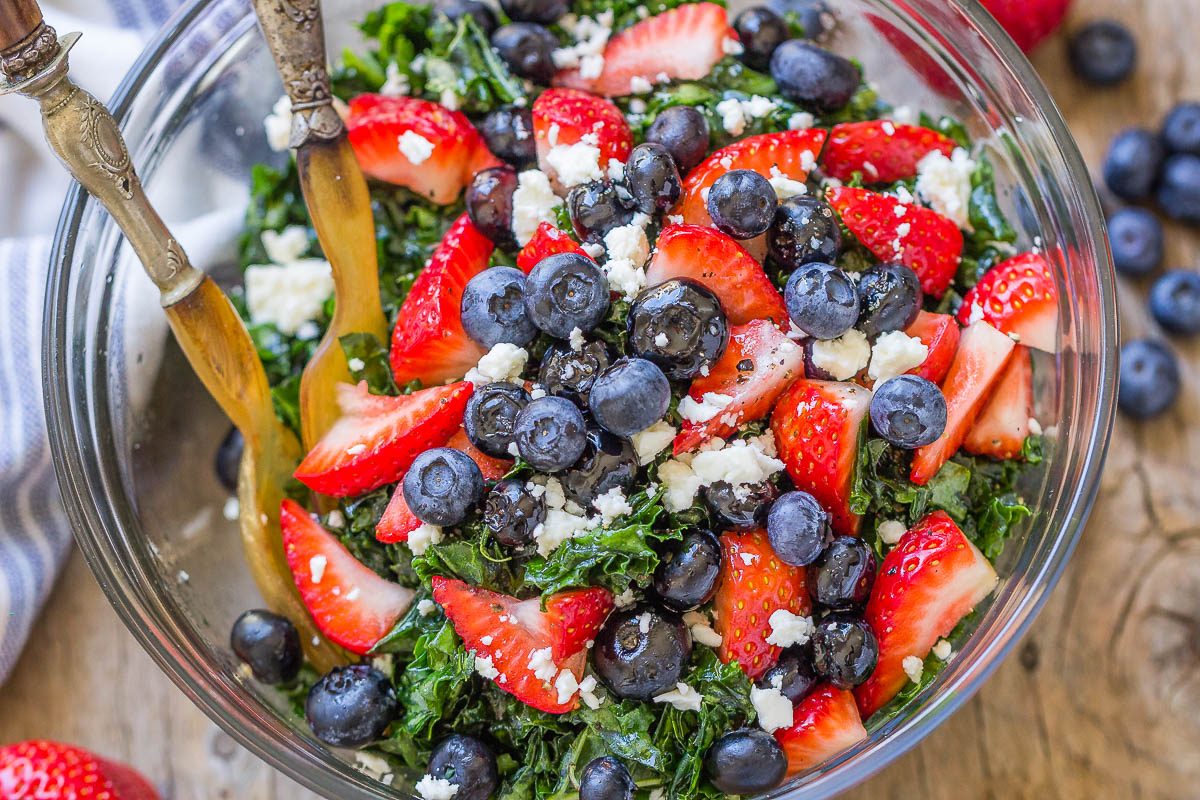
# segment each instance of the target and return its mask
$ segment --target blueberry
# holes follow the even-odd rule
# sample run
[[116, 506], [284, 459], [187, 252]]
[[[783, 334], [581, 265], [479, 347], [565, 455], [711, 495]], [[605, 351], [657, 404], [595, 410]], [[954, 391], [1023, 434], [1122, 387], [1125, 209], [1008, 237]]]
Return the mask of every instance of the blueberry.
[[1120, 357], [1120, 374], [1118, 390], [1118, 404], [1121, 411], [1134, 419], [1145, 420], [1161, 415], [1174, 403], [1180, 391], [1181, 379], [1177, 358], [1165, 343], [1153, 340], [1132, 340], [1122, 347]]
[[236, 621], [231, 632], [231, 648], [238, 657], [250, 667], [255, 677], [261, 682], [274, 685], [288, 683], [296, 677], [303, 663], [303, 658], [298, 631], [289, 619], [265, 610], [251, 610], [243, 613]]
[[530, 401], [516, 419], [515, 440], [520, 457], [537, 470], [544, 472], [557, 472], [572, 466], [583, 453], [587, 443], [585, 423], [581, 410], [568, 400], [559, 397], [547, 396]]
[[806, 39], [819, 40], [832, 30], [836, 22], [825, 0], [767, 0], [767, 6], [786, 20], [791, 21], [802, 29], [801, 36]]
[[1150, 293], [1150, 308], [1154, 317], [1163, 328], [1172, 333], [1184, 335], [1192, 335], [1200, 333], [1200, 273], [1176, 268], [1165, 273], [1153, 284]]
[[1168, 153], [1182, 153], [1200, 156], [1200, 103], [1192, 102], [1185, 102], [1177, 105], [1169, 112], [1163, 124], [1160, 136]]
[[857, 286], [860, 300], [860, 314], [857, 326], [868, 338], [874, 338], [883, 333], [906, 329], [914, 322], [922, 307], [923, 297], [920, 280], [912, 269], [899, 263], [886, 263], [870, 267], [862, 273]]
[[549, 394], [565, 397], [586, 408], [591, 388], [597, 375], [609, 366], [612, 359], [607, 346], [602, 341], [596, 340], [584, 344], [579, 351], [558, 343], [551, 345], [544, 354], [538, 371], [538, 381]]
[[605, 275], [591, 259], [576, 253], [560, 253], [543, 259], [530, 271], [525, 299], [526, 310], [534, 325], [551, 336], [566, 340], [576, 328], [585, 333], [590, 332], [605, 318], [609, 307], [609, 286]]
[[774, 189], [767, 179], [753, 170], [740, 169], [729, 171], [722, 175], [712, 184], [707, 197], [706, 206], [715, 226], [724, 233], [736, 239], [749, 239], [764, 233], [771, 225], [777, 205], [777, 197]]
[[1159, 138], [1149, 131], [1135, 128], [1126, 130], [1117, 135], [1110, 144], [1102, 166], [1102, 171], [1106, 185], [1117, 196], [1132, 202], [1148, 199], [1152, 193], [1164, 158], [1164, 151]]
[[486, 499], [483, 517], [484, 525], [500, 543], [509, 547], [521, 547], [533, 541], [533, 531], [545, 519], [545, 503], [541, 494], [536, 495], [528, 490], [523, 480], [502, 480], [491, 490]]
[[329, 745], [341, 747], [359, 747], [379, 739], [399, 710], [390, 682], [384, 674], [370, 666], [360, 664], [335, 668], [315, 683], [308, 693], [305, 706], [306, 719], [315, 737]]
[[491, 44], [513, 73], [541, 85], [549, 85], [556, 71], [551, 53], [559, 46], [558, 39], [546, 27], [530, 22], [513, 22], [497, 29], [491, 36]]
[[1168, 158], [1163, 165], [1157, 195], [1158, 203], [1163, 212], [1173, 219], [1194, 225], [1200, 224], [1200, 156], [1186, 155], [1175, 155]]
[[857, 322], [860, 312], [860, 302], [856, 284], [843, 270], [826, 263], [814, 262], [800, 267], [790, 276], [785, 288], [784, 297], [791, 320], [795, 326], [808, 335], [819, 339], [828, 340], [840, 337]]
[[450, 20], [455, 22], [462, 17], [470, 15], [486, 37], [490, 36], [497, 26], [497, 21], [494, 13], [488, 6], [477, 0], [437, 0], [434, 5], [436, 10]]
[[526, 275], [519, 269], [499, 266], [486, 269], [470, 280], [464, 289], [461, 302], [461, 320], [464, 330], [471, 339], [486, 349], [503, 342], [525, 347], [536, 338], [537, 330], [527, 313], [525, 302], [527, 282]]
[[719, 359], [727, 347], [729, 335], [727, 319], [718, 299], [707, 287], [687, 279], [672, 279], [642, 292], [630, 307], [627, 322], [630, 349], [635, 355], [652, 361], [672, 380], [683, 380], [693, 378]]
[[668, 542], [660, 556], [660, 562], [654, 573], [653, 584], [654, 590], [668, 608], [682, 612], [694, 609], [712, 599], [715, 594], [720, 574], [722, 553], [720, 542], [712, 532], [700, 529], [689, 529], [679, 541]]
[[906, 374], [891, 379], [876, 388], [870, 404], [870, 416], [873, 426], [880, 436], [896, 447], [910, 450], [933, 443], [943, 434], [947, 421], [947, 406], [945, 397], [939, 387], [927, 379], [919, 376]]
[[650, 361], [639, 358], [622, 358], [599, 375], [593, 384], [589, 399], [589, 409], [596, 422], [606, 430], [619, 436], [631, 436], [646, 429], [664, 416], [670, 403], [671, 393], [669, 381], [660, 368]]
[[231, 427], [229, 431], [220, 444], [215, 457], [215, 469], [216, 475], [221, 485], [231, 492], [236, 492], [238, 483], [238, 475], [244, 447], [244, 440], [240, 431], [235, 427]]
[[777, 488], [769, 480], [754, 484], [735, 486], [725, 481], [717, 481], [706, 488], [704, 492], [705, 503], [716, 523], [723, 529], [745, 531], [762, 527], [766, 520], [768, 512], [778, 493]]
[[628, 609], [615, 611], [607, 619], [596, 636], [592, 650], [593, 665], [598, 676], [618, 698], [650, 701], [655, 696], [673, 689], [681, 678], [690, 658], [692, 646], [688, 628], [677, 614], [647, 605], [641, 605]]
[[483, 495], [483, 478], [479, 467], [470, 457], [456, 449], [441, 447], [426, 451], [415, 459], [403, 478], [402, 485], [403, 496], [414, 516], [426, 523], [441, 526], [452, 526], [462, 522], [471, 508]]
[[488, 800], [499, 784], [499, 776], [495, 756], [485, 744], [475, 737], [459, 734], [452, 734], [438, 743], [431, 754], [428, 772], [433, 778], [446, 780], [458, 787], [454, 794], [455, 800]]
[[843, 536], [834, 539], [820, 555], [809, 574], [813, 576], [811, 590], [816, 602], [828, 608], [843, 608], [847, 606], [860, 606], [866, 603], [875, 578], [877, 565], [873, 550], [862, 538]]
[[480, 124], [479, 129], [484, 138], [488, 148], [494, 155], [517, 168], [523, 168], [536, 163], [536, 144], [534, 136], [531, 110], [526, 107], [505, 106], [488, 113]]
[[773, 504], [768, 515], [766, 524], [769, 542], [781, 561], [794, 566], [807, 566], [818, 558], [831, 536], [831, 525], [829, 516], [812, 495], [802, 491], [792, 491], [784, 494]]
[[771, 57], [777, 47], [789, 38], [789, 28], [783, 18], [769, 8], [762, 6], [754, 6], [743, 11], [735, 18], [734, 27], [743, 48], [740, 58], [748, 66], [755, 70], [768, 71]]
[[767, 242], [770, 254], [779, 264], [787, 269], [794, 269], [811, 262], [834, 263], [841, 251], [841, 239], [840, 226], [831, 206], [819, 199], [805, 196], [798, 196], [779, 203], [767, 235]]
[[793, 39], [778, 46], [770, 60], [770, 72], [781, 92], [786, 98], [816, 111], [827, 112], [837, 111], [848, 105], [861, 81], [861, 69], [852, 62], [806, 41]]
[[513, 209], [513, 196], [518, 184], [516, 171], [510, 166], [504, 165], [483, 170], [476, 174], [466, 190], [464, 198], [467, 212], [473, 224], [498, 247], [507, 250], [516, 249], [516, 243], [512, 229]]
[[1069, 44], [1069, 60], [1077, 76], [1089, 83], [1099, 86], [1110, 86], [1122, 82], [1132, 74], [1137, 62], [1137, 44], [1131, 32], [1122, 24], [1113, 20], [1100, 20], [1082, 27], [1071, 36]]
[[636, 207], [643, 212], [649, 214], [666, 211], [675, 205], [682, 192], [682, 179], [671, 153], [661, 144], [647, 142], [634, 148], [625, 167], [624, 179], [634, 199]]
[[706, 119], [702, 112], [691, 106], [681, 105], [668, 107], [659, 112], [646, 132], [646, 142], [661, 144], [670, 152], [680, 172], [685, 174], [701, 162], [707, 154], [709, 145], [709, 127]]
[[788, 763], [782, 748], [773, 736], [758, 728], [742, 728], [724, 734], [712, 744], [705, 757], [705, 769], [712, 783], [721, 791], [729, 795], [747, 795], [765, 792], [779, 785], [786, 775]]
[[794, 704], [800, 703], [816, 686], [821, 681], [814, 668], [811, 646], [807, 645], [789, 647], [782, 651], [775, 665], [764, 673], [756, 683], [760, 689], [776, 688]]
[[559, 476], [566, 497], [584, 508], [590, 508], [596, 498], [618, 487], [624, 494], [631, 494], [636, 482], [639, 468], [637, 453], [632, 444], [628, 439], [595, 427], [589, 427], [586, 434], [586, 443], [583, 453], [571, 467]]
[[633, 800], [636, 785], [628, 769], [614, 756], [604, 756], [595, 759], [588, 763], [581, 776], [579, 786], [579, 800]]
[[565, 0], [501, 0], [500, 6], [511, 19], [520, 21], [537, 23], [548, 25], [557, 21], [566, 14], [569, 9], [569, 3]]
[[1128, 207], [1114, 212], [1108, 219], [1107, 224], [1114, 264], [1118, 272], [1134, 277], [1146, 276], [1160, 266], [1164, 256], [1164, 237], [1162, 225], [1154, 214], [1142, 208]]
[[608, 181], [593, 181], [573, 188], [566, 197], [566, 204], [574, 231], [583, 242], [600, 243], [608, 232], [615, 228], [630, 224], [636, 212], [632, 195], [624, 187]]
[[874, 670], [878, 659], [878, 642], [872, 629], [865, 621], [847, 614], [830, 614], [815, 625], [811, 638], [814, 666], [817, 673], [838, 688], [849, 689], [864, 683]]
[[510, 446], [513, 442], [517, 416], [530, 401], [530, 395], [522, 386], [506, 382], [499, 382], [478, 387], [472, 394], [465, 409], [463, 425], [468, 440], [477, 448], [486, 454], [498, 458], [511, 458]]

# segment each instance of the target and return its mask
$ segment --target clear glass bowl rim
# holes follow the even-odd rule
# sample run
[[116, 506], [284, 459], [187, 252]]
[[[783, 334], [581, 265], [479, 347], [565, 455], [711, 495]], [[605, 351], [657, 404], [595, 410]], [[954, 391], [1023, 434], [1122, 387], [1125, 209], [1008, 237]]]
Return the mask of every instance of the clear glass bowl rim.
[[[268, 763], [314, 791], [330, 796], [365, 799], [379, 796], [361, 774], [305, 742], [267, 735], [266, 714], [233, 685], [206, 668], [207, 657], [149, 587], [149, 576], [113, 557], [110, 541], [121, 533], [112, 510], [96, 508], [91, 490], [95, 478], [85, 461], [86, 443], [80, 438], [69, 385], [68, 275], [83, 210], [90, 198], [73, 182], [65, 201], [54, 237], [45, 305], [43, 348], [45, 405], [55, 468], [76, 539], [95, 577], [126, 626], [159, 666], [194, 703], [229, 734]], [[869, 777], [912, 748], [972, 696], [1018, 642], [1048, 598], [1073, 552], [1097, 493], [1115, 413], [1118, 338], [1114, 279], [1101, 207], [1089, 181], [1073, 198], [1081, 204], [1086, 227], [1079, 235], [1096, 246], [1100, 348], [1094, 361], [1099, 390], [1093, 423], [1080, 434], [1086, 445], [1073, 455], [1079, 482], [1064, 511], [1065, 522], [1029, 579], [1029, 587], [1007, 616], [994, 621], [985, 648], [969, 648], [967, 664], [941, 683], [936, 693], [904, 718], [889, 722], [886, 739], [863, 743], [833, 763], [822, 774], [798, 786], [776, 789], [771, 798], [827, 798]], [[952, 0], [997, 51], [1037, 105], [1071, 174], [1087, 177], [1088, 171], [1060, 112], [1032, 66], [977, 0]], [[108, 105], [121, 122], [160, 58], [215, 0], [190, 0], [173, 15], [132, 67]], [[897, 0], [895, 12], [904, 16], [908, 4]]]

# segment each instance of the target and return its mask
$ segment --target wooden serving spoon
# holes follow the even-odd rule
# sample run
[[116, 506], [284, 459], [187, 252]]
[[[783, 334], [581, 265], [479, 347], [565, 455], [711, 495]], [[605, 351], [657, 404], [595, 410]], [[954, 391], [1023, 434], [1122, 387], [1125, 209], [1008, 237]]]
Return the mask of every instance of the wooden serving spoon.
[[245, 438], [245, 448], [239, 480], [240, 522], [247, 563], [268, 607], [290, 619], [297, 626], [308, 658], [321, 672], [346, 661], [346, 654], [321, 637], [297, 591], [283, 551], [278, 515], [284, 487], [299, 456], [299, 444], [274, 414], [267, 378], [252, 341], [231, 303], [211, 278], [194, 268], [146, 197], [117, 125], [105, 106], [69, 78], [67, 52], [80, 36], [74, 32], [61, 38], [44, 22], [36, 0], [3, 0], [0, 11], [0, 94], [16, 92], [39, 101], [47, 142], [80, 184], [107, 209], [132, 245], [146, 272], [160, 291], [162, 304], [175, 336], [196, 374]]

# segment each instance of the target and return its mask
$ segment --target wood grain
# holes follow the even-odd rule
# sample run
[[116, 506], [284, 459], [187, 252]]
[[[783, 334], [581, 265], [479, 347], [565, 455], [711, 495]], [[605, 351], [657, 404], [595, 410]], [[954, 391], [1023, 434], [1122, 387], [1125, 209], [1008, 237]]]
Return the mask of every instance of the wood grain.
[[[1185, 396], [1168, 418], [1140, 427], [1120, 421], [1113, 443], [1102, 494], [1074, 560], [1031, 634], [974, 700], [908, 755], [846, 796], [855, 800], [916, 797], [922, 800], [1128, 798], [1152, 800], [1197, 796], [1200, 783], [1200, 497], [1195, 474], [1200, 452], [1200, 345], [1178, 343], [1185, 358]], [[169, 683], [121, 626], [78, 555], [69, 564], [47, 610], [38, 641], [29, 648], [11, 681], [0, 689], [0, 742], [44, 735], [69, 740], [138, 766], [173, 800], [232, 798], [310, 800], [315, 797], [271, 770], [218, 730]], [[1136, 29], [1143, 54], [1136, 81], [1115, 90], [1097, 91], [1075, 82], [1064, 65], [1062, 39], [1045, 44], [1036, 59], [1091, 163], [1096, 165], [1111, 135], [1126, 125], [1153, 125], [1172, 104], [1200, 87], [1200, 58], [1194, 0], [1080, 0], [1068, 26], [1108, 14]], [[1122, 319], [1126, 338], [1156, 332], [1144, 309], [1144, 286], [1122, 284]], [[1200, 236], [1174, 225], [1169, 230], [1169, 265], [1193, 267], [1200, 252]]]

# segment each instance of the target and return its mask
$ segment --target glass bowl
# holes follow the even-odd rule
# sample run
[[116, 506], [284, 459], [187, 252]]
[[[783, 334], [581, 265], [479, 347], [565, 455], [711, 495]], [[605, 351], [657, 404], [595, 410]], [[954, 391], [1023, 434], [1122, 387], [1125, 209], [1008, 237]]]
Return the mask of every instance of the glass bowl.
[[[228, 426], [170, 339], [152, 287], [110, 218], [76, 186], [66, 200], [56, 237], [45, 319], [45, 392], [55, 463], [80, 546], [105, 592], [134, 635], [187, 695], [228, 732], [262, 758], [316, 791], [348, 800], [403, 794], [354, 769], [352, 754], [331, 751], [315, 740], [277, 695], [241, 678], [228, 647], [228, 630], [240, 611], [257, 605], [257, 595], [243, 561], [236, 523], [221, 513], [230, 493], [214, 479], [213, 456]], [[978, 689], [1029, 626], [1065, 567], [1095, 496], [1113, 418], [1117, 341], [1113, 278], [1101, 213], [1084, 162], [1046, 90], [1027, 61], [978, 3], [941, 0], [840, 0], [834, 4], [842, 23], [831, 47], [860, 59], [885, 100], [962, 118], [994, 160], [1003, 203], [1021, 234], [1022, 246], [1040, 245], [1050, 257], [1058, 283], [1062, 319], [1060, 351], [1038, 361], [1037, 412], [1053, 444], [1027, 492], [1037, 511], [997, 564], [1004, 581], [980, 615], [977, 631], [931, 686], [860, 744], [812, 774], [772, 792], [772, 797], [824, 798], [859, 782], [916, 744]], [[267, 147], [261, 121], [282, 91], [246, 0], [196, 0], [177, 13], [138, 62], [111, 102], [148, 192], [195, 262], [222, 280], [236, 280], [233, 253], [251, 164], [282, 159]], [[373, 4], [367, 0], [324, 0], [331, 54], [356, 40], [353, 23]]]

